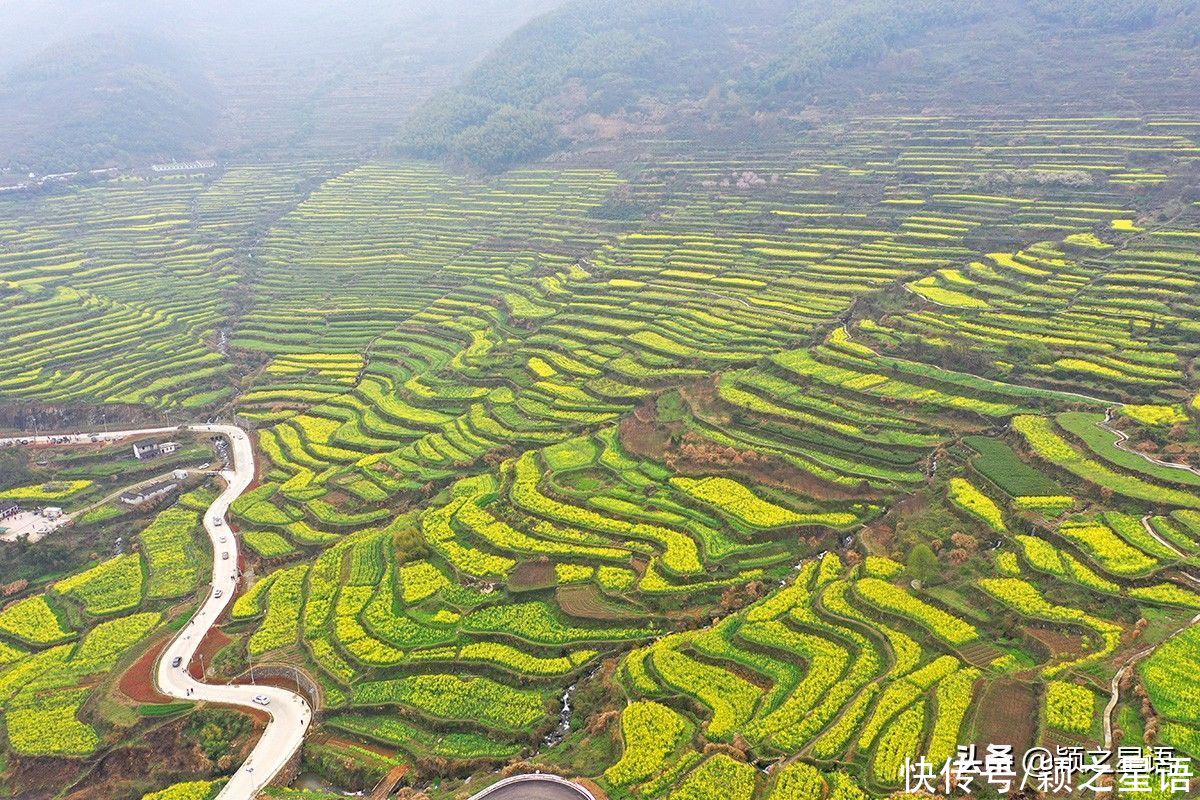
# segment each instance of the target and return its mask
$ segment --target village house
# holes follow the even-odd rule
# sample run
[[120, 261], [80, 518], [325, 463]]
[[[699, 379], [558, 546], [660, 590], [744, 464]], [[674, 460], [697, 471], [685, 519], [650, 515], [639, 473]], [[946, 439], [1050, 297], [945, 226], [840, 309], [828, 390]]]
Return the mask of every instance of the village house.
[[158, 483], [144, 488], [123, 493], [119, 498], [122, 503], [136, 506], [145, 504], [166, 496], [179, 487], [178, 483]]
[[171, 454], [177, 451], [180, 446], [178, 442], [152, 442], [134, 443], [133, 448], [134, 454], [137, 459], [142, 460], [158, 457]]

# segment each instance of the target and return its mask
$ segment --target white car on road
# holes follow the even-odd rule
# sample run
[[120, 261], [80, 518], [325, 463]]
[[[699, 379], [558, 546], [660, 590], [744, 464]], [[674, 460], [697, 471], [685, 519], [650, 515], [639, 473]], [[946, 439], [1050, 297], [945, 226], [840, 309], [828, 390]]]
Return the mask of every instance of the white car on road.
[[[312, 709], [302, 695], [278, 687], [260, 693], [254, 685], [211, 683], [192, 677], [187, 668], [205, 636], [217, 622], [236, 594], [237, 578], [236, 564], [222, 565], [222, 561], [237, 561], [230, 556], [238, 550], [233, 540], [222, 550], [217, 540], [227, 526], [223, 518], [230, 504], [249, 488], [255, 473], [255, 453], [249, 437], [232, 426], [192, 426], [177, 428], [150, 428], [89, 435], [90, 440], [113, 441], [134, 436], [172, 434], [181, 429], [214, 431], [228, 437], [230, 443], [220, 475], [226, 485], [210, 507], [207, 528], [213, 548], [213, 579], [226, 587], [221, 595], [215, 589], [192, 617], [192, 624], [179, 631], [167, 647], [155, 670], [155, 683], [160, 692], [174, 698], [262, 709], [269, 719], [250, 757], [229, 779], [218, 795], [219, 800], [254, 800], [300, 748], [312, 721]], [[0, 446], [8, 446], [22, 440], [0, 438]], [[37, 437], [36, 442], [53, 444], [50, 437]]]

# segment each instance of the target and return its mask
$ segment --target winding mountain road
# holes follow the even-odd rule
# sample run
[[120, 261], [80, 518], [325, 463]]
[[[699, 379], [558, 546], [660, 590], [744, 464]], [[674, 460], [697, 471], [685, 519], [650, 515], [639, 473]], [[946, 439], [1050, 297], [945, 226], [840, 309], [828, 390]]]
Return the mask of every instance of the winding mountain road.
[[[230, 468], [219, 473], [227, 485], [205, 513], [203, 523], [213, 548], [212, 584], [208, 596], [192, 618], [163, 651], [155, 670], [155, 682], [162, 693], [181, 700], [212, 702], [265, 712], [271, 718], [254, 750], [218, 795], [216, 800], [252, 800], [282, 770], [300, 746], [313, 718], [308, 702], [298, 694], [282, 688], [236, 684], [211, 684], [193, 679], [187, 670], [207, 632], [214, 626], [235, 595], [238, 577], [238, 538], [231, 534], [225, 520], [229, 507], [252, 483], [255, 475], [254, 450], [246, 432], [232, 425], [200, 424], [186, 426], [187, 431], [225, 436], [230, 444]], [[0, 439], [0, 446], [25, 445], [75, 445], [147, 435], [168, 435], [180, 431], [180, 427], [143, 429], [98, 433]]]

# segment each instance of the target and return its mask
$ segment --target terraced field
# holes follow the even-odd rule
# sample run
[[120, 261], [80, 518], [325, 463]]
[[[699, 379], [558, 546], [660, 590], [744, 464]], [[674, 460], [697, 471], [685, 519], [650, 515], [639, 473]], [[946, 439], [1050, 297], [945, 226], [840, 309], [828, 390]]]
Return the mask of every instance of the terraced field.
[[[1200, 758], [1200, 722], [1189, 709], [1189, 620], [1200, 611], [1200, 451], [1195, 359], [1200, 350], [1200, 205], [1179, 199], [1200, 164], [1199, 126], [1185, 119], [874, 118], [733, 154], [657, 141], [636, 165], [594, 157], [474, 180], [408, 162], [230, 169], [219, 175], [115, 182], [0, 206], [0, 285], [10, 312], [0, 342], [0, 397], [12, 403], [114, 405], [160, 415], [232, 414], [255, 431], [267, 468], [231, 511], [254, 559], [227, 626], [231, 658], [301, 666], [319, 686], [324, 719], [305, 763], [354, 762], [357, 789], [404, 762], [411, 783], [451, 797], [465, 777], [516, 760], [593, 779], [613, 798], [769, 797], [881, 797], [896, 789], [905, 757], [946, 761], [960, 743], [1101, 744], [1112, 677], [1147, 652], [1115, 703], [1116, 744], [1166, 743]], [[121, 746], [101, 723], [121, 697], [88, 707], [88, 682], [134, 654], [172, 598], [190, 598], [198, 583], [197, 504], [186, 499], [144, 530], [141, 551], [23, 590], [0, 615], [0, 682], [11, 763], [38, 756], [96, 757]], [[39, 742], [39, 722], [65, 720], [63, 741]], [[92, 638], [117, 643], [91, 658]]]

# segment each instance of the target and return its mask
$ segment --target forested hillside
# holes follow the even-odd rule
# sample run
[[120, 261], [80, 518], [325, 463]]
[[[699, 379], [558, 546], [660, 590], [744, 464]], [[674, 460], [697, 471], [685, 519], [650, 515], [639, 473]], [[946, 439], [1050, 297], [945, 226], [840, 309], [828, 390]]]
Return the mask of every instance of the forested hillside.
[[18, 153], [21, 166], [37, 169], [88, 168], [130, 158], [163, 158], [178, 153], [204, 150], [208, 145], [217, 113], [214, 87], [201, 75], [194, 58], [189, 59], [154, 38], [124, 35], [94, 35], [75, 39], [43, 53], [8, 75], [0, 86], [0, 107], [5, 108], [4, 121], [0, 126], [0, 151], [9, 159]]
[[[0, 19], [0, 36], [13, 44], [0, 56], [0, 97], [11, 112], [0, 119], [0, 165], [45, 171], [210, 155], [255, 160], [280, 155], [362, 157], [389, 151], [498, 170], [563, 149], [655, 135], [702, 132], [766, 135], [811, 124], [814, 115], [847, 108], [959, 109], [965, 104], [988, 113], [1049, 102], [1077, 104], [1107, 85], [1116, 102], [1151, 96], [1165, 107], [1200, 81], [1196, 52], [1200, 14], [1189, 0], [1077, 0], [1068, 3], [1045, 0], [863, 0], [831, 4], [817, 0], [636, 0], [481, 2], [459, 9], [432, 1], [359, 3], [352, 15], [330, 0], [296, 6], [286, 3], [109, 2], [82, 5], [56, 0], [38, 0]], [[98, 63], [100, 81], [78, 82]]]
[[1098, 83], [1135, 79], [1128, 59], [1137, 53], [1139, 72], [1167, 82], [1166, 95], [1193, 84], [1200, 17], [1194, 4], [1179, 0], [1140, 0], [1136, 2], [1017, 0], [949, 2], [945, 0], [864, 0], [852, 3], [764, 0], [733, 4], [714, 0], [606, 0], [602, 2], [574, 2], [535, 21], [511, 36], [456, 88], [438, 95], [410, 120], [399, 146], [416, 155], [453, 158], [496, 170], [561, 147], [636, 134], [697, 129], [744, 132], [746, 124], [769, 128], [803, 113], [842, 107], [886, 94], [887, 105], [916, 111], [928, 105], [991, 107], [998, 111], [1014, 99], [1026, 106], [1052, 100], [1071, 102], [1075, 82], [1083, 76]]

